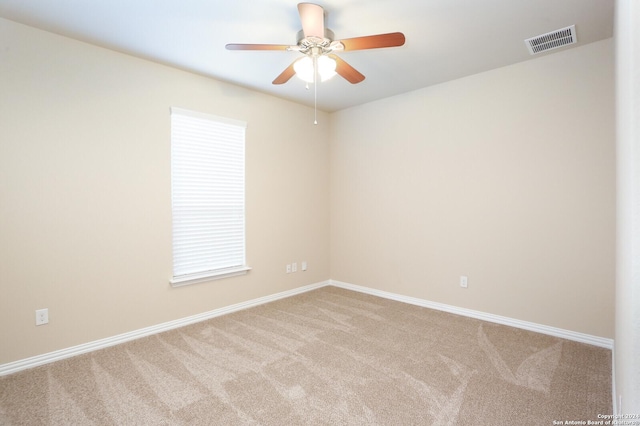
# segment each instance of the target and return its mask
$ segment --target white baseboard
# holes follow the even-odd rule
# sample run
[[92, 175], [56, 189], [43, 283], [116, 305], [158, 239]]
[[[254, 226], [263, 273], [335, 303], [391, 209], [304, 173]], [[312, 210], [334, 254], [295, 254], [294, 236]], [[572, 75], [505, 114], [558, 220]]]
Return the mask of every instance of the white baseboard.
[[82, 354], [116, 345], [137, 339], [199, 322], [241, 310], [253, 307], [313, 290], [330, 285], [401, 302], [510, 326], [605, 348], [613, 350], [613, 340], [543, 325], [495, 315], [439, 303], [333, 280], [329, 280], [309, 285], [217, 309], [207, 312], [106, 338], [64, 349], [0, 365], [0, 376], [6, 375]]
[[614, 416], [614, 420], [620, 414], [622, 413], [621, 408], [621, 400], [619, 400], [617, 395], [615, 361], [616, 360], [615, 355], [615, 341], [612, 350], [612, 392], [612, 413]]
[[333, 280], [329, 280], [330, 285], [342, 288], [419, 306], [491, 322], [536, 332], [596, 346], [608, 349], [613, 349], [613, 339], [605, 338], [553, 327], [506, 317], [458, 307], [397, 294]]
[[230, 313], [260, 305], [306, 292], [329, 285], [330, 281], [326, 281], [309, 285], [263, 297], [232, 305], [184, 318], [136, 330], [111, 337], [44, 354], [5, 364], [0, 365], [0, 376], [7, 375], [20, 371], [93, 351], [109, 347], [137, 339], [199, 322]]

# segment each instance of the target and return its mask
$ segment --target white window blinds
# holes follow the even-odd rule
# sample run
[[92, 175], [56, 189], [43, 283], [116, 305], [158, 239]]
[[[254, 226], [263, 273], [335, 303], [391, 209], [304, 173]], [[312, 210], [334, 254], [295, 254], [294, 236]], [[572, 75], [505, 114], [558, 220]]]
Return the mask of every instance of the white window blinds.
[[215, 278], [245, 273], [248, 269], [245, 259], [245, 135], [246, 123], [171, 107], [171, 150], [173, 253], [173, 274], [172, 285], [183, 285]]

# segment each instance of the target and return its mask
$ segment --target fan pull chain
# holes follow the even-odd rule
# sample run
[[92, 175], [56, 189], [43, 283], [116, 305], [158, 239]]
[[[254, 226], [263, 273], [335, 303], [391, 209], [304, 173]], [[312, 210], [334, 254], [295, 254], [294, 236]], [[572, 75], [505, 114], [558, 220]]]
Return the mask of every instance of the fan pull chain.
[[318, 75], [317, 62], [317, 58], [315, 55], [313, 59], [314, 73], [314, 121], [314, 125], [317, 125], [317, 85]]

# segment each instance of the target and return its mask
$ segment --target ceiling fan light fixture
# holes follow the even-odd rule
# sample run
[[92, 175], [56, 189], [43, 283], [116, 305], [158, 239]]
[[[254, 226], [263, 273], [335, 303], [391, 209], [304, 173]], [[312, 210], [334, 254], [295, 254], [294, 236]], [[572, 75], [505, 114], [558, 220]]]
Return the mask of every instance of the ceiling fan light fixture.
[[[314, 62], [313, 58], [309, 56], [306, 56], [296, 61], [293, 66], [297, 77], [308, 83], [313, 83], [315, 73]], [[323, 55], [316, 57], [315, 63], [320, 80], [322, 83], [336, 75], [336, 61], [333, 59]]]
[[318, 74], [320, 75], [321, 81], [325, 81], [331, 78], [336, 75], [336, 67], [337, 65], [335, 60], [327, 56], [319, 56], [317, 59]]

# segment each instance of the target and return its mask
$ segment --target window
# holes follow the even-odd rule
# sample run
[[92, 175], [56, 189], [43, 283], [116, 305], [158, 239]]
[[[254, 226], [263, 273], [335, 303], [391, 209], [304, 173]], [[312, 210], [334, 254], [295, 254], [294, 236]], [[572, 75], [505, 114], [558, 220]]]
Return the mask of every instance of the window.
[[250, 268], [246, 266], [245, 251], [245, 136], [246, 123], [177, 108], [171, 108], [171, 165], [173, 256], [173, 277], [170, 284], [177, 286], [246, 273]]

